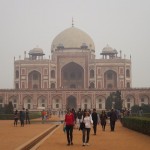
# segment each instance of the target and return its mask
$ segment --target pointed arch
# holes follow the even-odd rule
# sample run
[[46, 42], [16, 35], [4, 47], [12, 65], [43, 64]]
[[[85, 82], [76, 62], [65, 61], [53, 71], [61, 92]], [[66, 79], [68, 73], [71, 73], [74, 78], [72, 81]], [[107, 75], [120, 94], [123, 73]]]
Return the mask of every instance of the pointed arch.
[[9, 97], [8, 102], [12, 102], [12, 103], [14, 109], [18, 109], [19, 101], [18, 96], [12, 95], [13, 96]]
[[31, 89], [40, 89], [41, 87], [41, 73], [35, 70], [31, 71], [28, 75], [28, 88]]
[[96, 97], [96, 107], [94, 107], [98, 110], [105, 110], [105, 106], [106, 98], [104, 96], [100, 95]]
[[108, 89], [118, 88], [117, 87], [117, 73], [116, 72], [112, 70], [109, 70], [105, 72], [104, 75], [104, 87]]
[[125, 104], [125, 108], [130, 109], [131, 109], [131, 107], [135, 105], [135, 97], [132, 95], [127, 95], [125, 101], [124, 106]]
[[77, 108], [77, 100], [75, 96], [71, 95], [67, 98], [66, 105], [67, 110], [68, 109], [72, 109], [76, 110]]
[[61, 86], [64, 88], [83, 88], [84, 86], [84, 70], [81, 66], [74, 62], [71, 62], [67, 64], [61, 69]]
[[144, 94], [140, 96], [139, 105], [140, 106], [142, 106], [143, 104], [147, 104], [145, 105], [150, 104], [150, 100], [149, 96], [148, 96]]
[[23, 100], [23, 107], [26, 109], [33, 109], [33, 98], [30, 96], [28, 95], [24, 97]]
[[62, 98], [59, 96], [54, 96], [52, 99], [52, 108], [56, 110], [61, 109], [62, 109]]
[[81, 100], [81, 108], [84, 109], [92, 109], [92, 100], [90, 96], [86, 95], [84, 95]]
[[45, 107], [45, 109], [46, 109], [48, 105], [47, 100], [48, 99], [44, 96], [42, 95], [38, 97], [37, 100], [38, 107]]

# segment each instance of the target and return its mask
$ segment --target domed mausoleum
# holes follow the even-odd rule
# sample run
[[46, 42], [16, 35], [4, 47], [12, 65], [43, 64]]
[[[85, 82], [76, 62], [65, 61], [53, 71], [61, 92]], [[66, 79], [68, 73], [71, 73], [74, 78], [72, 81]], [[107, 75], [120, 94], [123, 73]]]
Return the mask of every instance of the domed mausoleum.
[[0, 90], [0, 106], [2, 107], [10, 101], [13, 103], [14, 108], [19, 110], [23, 108], [27, 108], [31, 110], [31, 111], [35, 111], [39, 108], [43, 107], [47, 110], [56, 111], [60, 110], [64, 111], [67, 108], [74, 108], [76, 111], [78, 108], [85, 109], [91, 109], [95, 108], [98, 110], [106, 110], [106, 100], [110, 93], [117, 91], [121, 91], [121, 101], [123, 102], [122, 107], [130, 109], [134, 105], [150, 104], [150, 89], [140, 89], [132, 88], [132, 71], [131, 64], [132, 66], [131, 58], [122, 57], [122, 52], [115, 49], [108, 45], [107, 45], [102, 49], [100, 54], [102, 58], [96, 59], [95, 56], [95, 48], [94, 43], [91, 37], [85, 32], [73, 26], [66, 29], [57, 35], [53, 40], [51, 44], [51, 57], [47, 58], [44, 58], [44, 50], [40, 48], [34, 48], [28, 51], [28, 56], [26, 56], [26, 52], [24, 52], [24, 59], [14, 60], [14, 89], [8, 90]]

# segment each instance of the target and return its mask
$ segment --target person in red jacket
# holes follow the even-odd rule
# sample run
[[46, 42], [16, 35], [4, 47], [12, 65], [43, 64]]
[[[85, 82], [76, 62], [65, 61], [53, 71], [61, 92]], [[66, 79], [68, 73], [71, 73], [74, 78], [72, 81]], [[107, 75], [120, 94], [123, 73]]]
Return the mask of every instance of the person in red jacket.
[[68, 110], [67, 111], [67, 112], [65, 116], [65, 124], [66, 128], [67, 138], [68, 144], [66, 145], [70, 146], [68, 145], [73, 145], [73, 132], [74, 120], [75, 122], [74, 116], [70, 109]]

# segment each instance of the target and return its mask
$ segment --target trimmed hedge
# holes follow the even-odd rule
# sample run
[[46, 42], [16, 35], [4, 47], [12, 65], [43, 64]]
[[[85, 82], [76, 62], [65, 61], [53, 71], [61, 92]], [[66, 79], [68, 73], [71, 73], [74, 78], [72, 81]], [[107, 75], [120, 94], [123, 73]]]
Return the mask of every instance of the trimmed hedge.
[[12, 114], [0, 114], [0, 120], [13, 120], [14, 119], [14, 115]]
[[141, 115], [138, 113], [131, 113], [131, 116], [134, 117], [143, 117], [150, 118], [150, 113], [142, 113]]
[[142, 117], [123, 117], [121, 121], [123, 126], [136, 131], [146, 134], [150, 136], [150, 118]]
[[[0, 114], [0, 120], [13, 120], [14, 119], [14, 115], [12, 114]], [[30, 112], [29, 117], [31, 118], [29, 119], [33, 119], [40, 118], [41, 117], [41, 113], [39, 112]]]

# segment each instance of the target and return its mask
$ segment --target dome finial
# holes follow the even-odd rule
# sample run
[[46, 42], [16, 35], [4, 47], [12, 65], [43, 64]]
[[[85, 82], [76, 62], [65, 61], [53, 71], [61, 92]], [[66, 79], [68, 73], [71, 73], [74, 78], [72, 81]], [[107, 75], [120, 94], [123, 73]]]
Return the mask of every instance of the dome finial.
[[72, 16], [72, 27], [74, 27], [74, 20]]

